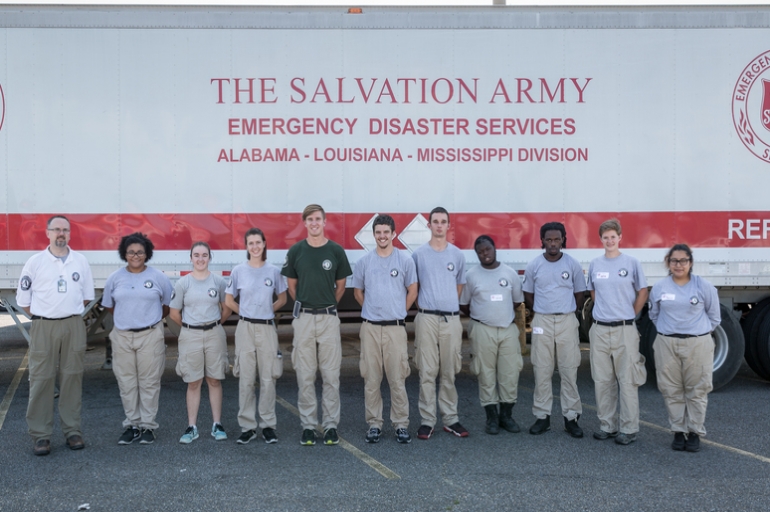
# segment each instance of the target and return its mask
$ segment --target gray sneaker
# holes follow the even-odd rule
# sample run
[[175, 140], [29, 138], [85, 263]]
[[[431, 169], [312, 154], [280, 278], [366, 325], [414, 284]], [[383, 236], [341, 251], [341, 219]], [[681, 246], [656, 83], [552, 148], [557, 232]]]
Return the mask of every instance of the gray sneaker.
[[636, 437], [637, 437], [635, 433], [625, 434], [627, 433], [620, 433], [615, 439], [615, 443], [622, 445], [628, 445], [636, 441]]

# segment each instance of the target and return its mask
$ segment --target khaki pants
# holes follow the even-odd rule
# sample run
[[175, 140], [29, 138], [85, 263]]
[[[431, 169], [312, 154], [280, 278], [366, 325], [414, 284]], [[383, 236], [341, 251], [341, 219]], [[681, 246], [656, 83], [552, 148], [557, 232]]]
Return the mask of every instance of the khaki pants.
[[39, 439], [50, 439], [53, 433], [54, 413], [54, 398], [57, 368], [60, 375], [60, 394], [58, 404], [62, 430], [66, 438], [75, 435], [82, 435], [81, 426], [81, 416], [83, 365], [86, 346], [86, 333], [84, 321], [80, 315], [60, 320], [34, 320], [30, 328], [29, 369], [30, 392], [26, 417], [28, 425], [28, 431], [35, 441]]
[[[235, 360], [233, 368], [233, 375], [239, 378], [239, 402], [238, 423], [243, 431], [252, 430], [258, 427], [275, 429], [277, 424], [275, 409], [276, 399], [276, 379], [273, 374], [273, 370], [278, 350], [278, 339], [275, 325], [255, 324], [240, 319], [235, 334]], [[259, 403], [258, 408], [261, 422], [257, 424], [256, 417], [257, 407], [255, 395], [255, 383], [258, 374], [260, 381]]]
[[408, 360], [406, 328], [402, 326], [379, 326], [363, 321], [360, 331], [361, 349], [360, 370], [365, 382], [365, 411], [366, 421], [369, 427], [383, 428], [383, 406], [380, 388], [383, 376], [383, 366], [389, 384], [391, 399], [390, 419], [395, 429], [409, 427], [409, 404], [405, 386], [405, 379], [411, 374]]
[[532, 342], [531, 357], [535, 379], [533, 414], [540, 420], [551, 414], [553, 400], [551, 383], [556, 359], [558, 366], [561, 384], [560, 396], [562, 415], [569, 420], [574, 420], [583, 412], [577, 386], [577, 371], [581, 360], [579, 343], [578, 320], [574, 314], [550, 315], [535, 313], [532, 323]]
[[153, 328], [137, 333], [115, 329], [112, 330], [109, 337], [112, 343], [113, 357], [113, 371], [119, 386], [121, 399], [126, 417], [122, 424], [124, 428], [131, 426], [155, 430], [159, 427], [155, 420], [158, 409], [161, 378], [165, 367], [165, 349], [163, 323], [159, 322]]
[[458, 410], [458, 396], [455, 386], [455, 375], [461, 370], [462, 364], [461, 348], [462, 338], [462, 326], [459, 316], [442, 316], [422, 313], [418, 313], [415, 319], [415, 363], [419, 371], [420, 383], [419, 408], [422, 424], [433, 428], [437, 422], [436, 385], [436, 378], [440, 377], [438, 396], [438, 406], [441, 412], [443, 425], [448, 426], [459, 421]]
[[341, 353], [340, 321], [336, 315], [302, 313], [299, 318], [294, 319], [292, 323], [294, 331], [292, 362], [297, 376], [298, 386], [298, 408], [303, 429], [315, 429], [318, 423], [316, 392], [315, 384], [317, 371], [320, 369], [322, 380], [322, 410], [324, 430], [337, 427], [340, 419], [339, 381], [340, 377]]
[[471, 350], [473, 357], [471, 364], [471, 372], [478, 376], [480, 402], [483, 407], [500, 403], [516, 403], [519, 375], [523, 365], [519, 341], [518, 329], [514, 323], [505, 328], [493, 327], [471, 319], [468, 328], [468, 333], [471, 343]]
[[[646, 373], [643, 356], [639, 354], [639, 333], [635, 325], [619, 326], [612, 327], [593, 324], [589, 332], [591, 373], [594, 381], [598, 416], [601, 430], [610, 433], [618, 432], [630, 434], [639, 432], [639, 410], [638, 387], [646, 381]], [[618, 400], [620, 404], [618, 415]]]
[[655, 359], [658, 388], [662, 394], [668, 413], [672, 432], [695, 433], [706, 436], [705, 419], [709, 392], [713, 389], [712, 382], [714, 344], [711, 335], [682, 339], [658, 334], [653, 346]]

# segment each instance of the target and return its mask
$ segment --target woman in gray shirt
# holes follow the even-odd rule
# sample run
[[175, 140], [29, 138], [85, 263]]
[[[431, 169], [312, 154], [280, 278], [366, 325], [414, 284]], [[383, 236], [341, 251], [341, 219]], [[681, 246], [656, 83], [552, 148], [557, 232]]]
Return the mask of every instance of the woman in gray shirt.
[[693, 258], [691, 249], [685, 244], [676, 244], [666, 253], [665, 262], [669, 269], [669, 276], [654, 285], [650, 294], [650, 306], [649, 316], [657, 328], [658, 335], [653, 345], [658, 386], [664, 398], [672, 431], [675, 435], [672, 448], [678, 451], [698, 452], [700, 448], [699, 437], [706, 434], [704, 426], [708, 395], [712, 388], [712, 376], [714, 345], [711, 333], [720, 323], [721, 319], [718, 295], [715, 287], [700, 277], [692, 274]]
[[211, 259], [211, 251], [207, 242], [196, 242], [191, 246], [190, 255], [194, 270], [177, 281], [174, 296], [170, 305], [169, 318], [182, 326], [178, 342], [178, 359], [176, 371], [188, 385], [186, 398], [188, 417], [188, 427], [178, 442], [188, 444], [198, 438], [197, 417], [201, 396], [201, 390], [204, 376], [207, 384], [213, 420], [211, 435], [216, 440], [224, 440], [228, 438], [221, 423], [222, 391], [221, 381], [225, 378], [228, 362], [226, 335], [221, 324], [229, 318], [231, 311], [225, 304], [225, 279], [208, 271], [208, 266]]

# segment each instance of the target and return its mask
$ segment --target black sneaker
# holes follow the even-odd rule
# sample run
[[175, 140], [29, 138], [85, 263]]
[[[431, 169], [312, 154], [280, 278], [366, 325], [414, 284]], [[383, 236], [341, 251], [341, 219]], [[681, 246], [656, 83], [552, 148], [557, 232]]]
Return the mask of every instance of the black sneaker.
[[396, 437], [398, 443], [407, 444], [411, 442], [411, 436], [406, 428], [397, 428], [396, 431]]
[[418, 439], [427, 440], [431, 437], [434, 431], [435, 430], [431, 427], [427, 425], [421, 425], [419, 429], [418, 430], [418, 436], [417, 434]]
[[127, 427], [126, 429], [120, 437], [118, 443], [120, 445], [129, 445], [135, 440], [139, 439], [141, 434], [139, 429], [135, 427]]
[[368, 431], [365, 438], [366, 442], [371, 444], [374, 443], [378, 443], [380, 439], [381, 434], [381, 430], [376, 427], [371, 427]]
[[153, 429], [146, 429], [145, 427], [142, 431], [140, 438], [140, 444], [151, 444], [155, 441], [155, 437]]
[[564, 421], [564, 427], [567, 432], [574, 438], [582, 438], [584, 434], [582, 429], [579, 427], [578, 422], [579, 416], [572, 420], [568, 420], [565, 416]]
[[543, 434], [550, 429], [550, 417], [549, 415], [544, 418], [538, 418], [529, 430], [530, 434], [535, 435], [539, 435]]
[[678, 451], [685, 451], [685, 438], [684, 433], [680, 432], [675, 432], [674, 440], [671, 446], [673, 450]]
[[445, 431], [458, 437], [464, 438], [469, 436], [469, 432], [458, 422], [451, 425], [442, 427]]
[[262, 436], [266, 444], [270, 444], [277, 443], [278, 439], [274, 429], [269, 427], [267, 427], [262, 430]]
[[700, 449], [700, 444], [699, 435], [691, 432], [687, 436], [685, 444], [685, 450], [689, 452], [698, 452]]
[[248, 444], [249, 442], [257, 437], [256, 430], [252, 429], [242, 432], [242, 433], [237, 440], [237, 444]]
[[593, 435], [594, 439], [601, 440], [606, 440], [610, 438], [615, 438], [618, 436], [618, 432], [611, 432], [609, 433], [605, 431], [601, 430], [597, 431], [594, 431]]
[[306, 446], [314, 446], [316, 443], [316, 435], [314, 430], [310, 429], [304, 429], [303, 432], [300, 444]]
[[339, 441], [336, 428], [329, 428], [324, 431], [324, 435], [323, 442], [326, 445], [338, 445]]

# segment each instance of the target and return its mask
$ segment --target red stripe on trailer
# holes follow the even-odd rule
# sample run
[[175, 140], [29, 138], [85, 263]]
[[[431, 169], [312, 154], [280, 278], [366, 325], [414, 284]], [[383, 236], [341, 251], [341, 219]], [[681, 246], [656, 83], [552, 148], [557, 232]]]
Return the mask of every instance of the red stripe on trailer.
[[[546, 222], [557, 221], [565, 224], [567, 231], [567, 248], [601, 248], [597, 227], [605, 220], [615, 217], [621, 221], [623, 228], [623, 248], [664, 248], [676, 243], [687, 243], [694, 247], [715, 248], [770, 247], [770, 211], [702, 212], [623, 212], [515, 213], [450, 213], [452, 229], [449, 234], [449, 240], [462, 249], [471, 249], [476, 238], [483, 233], [494, 238], [499, 249], [540, 249], [539, 228]], [[106, 213], [102, 214], [67, 214], [72, 222], [72, 246], [77, 250], [115, 250], [122, 236], [138, 231], [150, 236], [157, 250], [188, 250], [194, 241], [207, 241], [215, 251], [244, 249], [243, 235], [251, 227], [259, 227], [266, 234], [268, 249], [286, 249], [307, 235], [299, 213], [131, 214]], [[48, 244], [45, 228], [46, 220], [53, 214], [7, 214], [0, 216], [0, 250], [39, 250]], [[348, 249], [362, 249], [354, 237], [375, 213], [327, 213], [326, 235]], [[399, 234], [414, 219], [417, 213], [392, 214]], [[729, 236], [732, 221], [733, 237]], [[404, 247], [397, 239], [396, 246]]]

